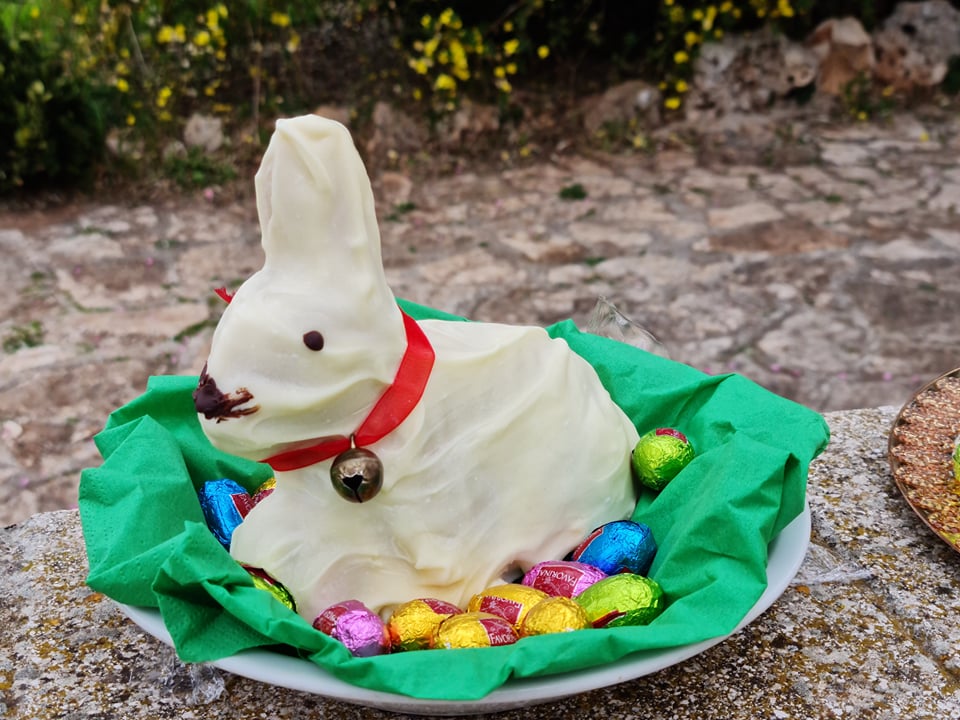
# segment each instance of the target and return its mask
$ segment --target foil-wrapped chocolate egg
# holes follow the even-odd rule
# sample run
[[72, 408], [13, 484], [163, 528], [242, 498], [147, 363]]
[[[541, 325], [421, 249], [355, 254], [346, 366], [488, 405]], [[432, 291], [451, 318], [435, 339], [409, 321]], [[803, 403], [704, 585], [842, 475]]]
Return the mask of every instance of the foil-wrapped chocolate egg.
[[638, 440], [631, 455], [632, 468], [637, 479], [648, 488], [660, 492], [685, 467], [693, 460], [695, 453], [693, 446], [684, 434], [674, 428], [657, 428], [646, 433]]
[[554, 560], [539, 563], [529, 570], [522, 579], [522, 584], [541, 590], [551, 596], [561, 596], [571, 598], [578, 594], [597, 581], [608, 575], [598, 568], [582, 562], [561, 560]]
[[505, 619], [518, 631], [528, 611], [535, 605], [548, 596], [541, 590], [522, 584], [513, 583], [493, 586], [473, 596], [467, 606], [467, 612], [482, 612], [492, 614]]
[[260, 503], [274, 491], [276, 487], [276, 479], [272, 477], [271, 478], [262, 483], [254, 492], [252, 496], [252, 501], [254, 506]]
[[583, 608], [589, 621], [593, 627], [613, 627], [629, 625], [647, 625], [661, 613], [665, 605], [663, 591], [656, 581], [636, 574], [624, 573], [609, 577], [596, 583], [575, 598], [576, 602]]
[[390, 652], [390, 639], [384, 622], [380, 617], [358, 600], [348, 600], [331, 606], [322, 611], [312, 623], [314, 628], [342, 642], [355, 657], [368, 657], [384, 654]]
[[332, 484], [337, 493], [343, 498], [351, 502], [362, 503], [370, 500], [378, 494], [382, 486], [383, 465], [375, 453], [365, 448], [354, 447], [338, 455], [334, 460], [330, 471]]
[[224, 547], [229, 550], [233, 532], [254, 506], [253, 500], [247, 491], [236, 481], [224, 478], [205, 482], [198, 492], [198, 499], [207, 525], [213, 534]]
[[592, 532], [570, 555], [570, 559], [596, 567], [608, 575], [626, 572], [640, 574], [646, 574], [658, 549], [649, 525], [628, 520], [606, 523]]
[[590, 624], [585, 611], [579, 603], [569, 597], [559, 596], [546, 597], [527, 612], [519, 633], [523, 637], [573, 631], [588, 628]]
[[425, 649], [430, 647], [437, 628], [441, 622], [453, 615], [463, 613], [462, 609], [448, 602], [434, 598], [420, 598], [403, 603], [395, 608], [387, 621], [386, 626], [393, 651], [401, 651]]
[[286, 587], [277, 581], [262, 569], [247, 566], [243, 566], [250, 576], [254, 586], [270, 594], [279, 602], [295, 613], [296, 611], [296, 604], [292, 595]]
[[960, 436], [958, 436], [955, 441], [955, 445], [952, 458], [953, 464], [954, 477], [958, 484], [960, 481]]
[[517, 641], [518, 635], [512, 623], [502, 617], [488, 613], [474, 611], [451, 616], [439, 624], [431, 646], [442, 649], [492, 647], [512, 644]]

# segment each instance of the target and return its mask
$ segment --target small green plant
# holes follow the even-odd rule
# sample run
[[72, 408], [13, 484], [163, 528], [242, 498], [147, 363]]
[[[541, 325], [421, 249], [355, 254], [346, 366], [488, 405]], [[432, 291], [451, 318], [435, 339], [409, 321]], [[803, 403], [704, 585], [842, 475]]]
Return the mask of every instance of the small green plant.
[[895, 105], [893, 86], [888, 86], [878, 90], [872, 79], [866, 73], [859, 73], [856, 77], [844, 86], [842, 98], [845, 111], [853, 118], [859, 121], [866, 121], [870, 119], [889, 116]]
[[941, 86], [944, 91], [950, 95], [955, 95], [960, 94], [960, 55], [955, 55], [948, 59], [948, 69]]
[[208, 319], [198, 322], [182, 330], [173, 337], [176, 342], [181, 342], [185, 339], [195, 336], [206, 330], [215, 328], [218, 322], [217, 318], [208, 318]]
[[236, 169], [226, 162], [207, 155], [200, 148], [191, 148], [185, 155], [169, 157], [164, 164], [165, 174], [172, 179], [181, 187], [187, 189], [193, 189], [207, 187], [213, 185], [221, 185], [237, 177]]
[[585, 199], [588, 195], [588, 193], [581, 183], [575, 183], [564, 187], [558, 193], [559, 198], [566, 201], [576, 201]]
[[18, 325], [13, 326], [4, 338], [2, 345], [4, 352], [11, 354], [23, 348], [37, 347], [43, 344], [44, 336], [45, 332], [40, 322], [33, 321], [24, 326]]
[[624, 147], [628, 147], [638, 151], [648, 151], [652, 150], [650, 139], [640, 126], [637, 118], [633, 117], [626, 121], [606, 121], [595, 134], [595, 139], [604, 150], [610, 152]]
[[402, 216], [416, 209], [415, 203], [407, 201], [395, 205], [392, 212], [386, 216], [385, 220], [392, 222], [398, 222]]

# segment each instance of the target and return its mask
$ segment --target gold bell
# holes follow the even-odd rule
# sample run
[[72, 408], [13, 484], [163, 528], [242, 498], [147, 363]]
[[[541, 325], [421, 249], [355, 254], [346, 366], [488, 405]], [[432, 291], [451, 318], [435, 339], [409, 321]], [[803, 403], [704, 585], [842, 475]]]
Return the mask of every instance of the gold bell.
[[383, 465], [379, 458], [371, 451], [364, 448], [352, 447], [335, 457], [330, 471], [332, 484], [336, 492], [343, 498], [351, 502], [362, 503], [371, 499], [379, 493], [382, 483]]

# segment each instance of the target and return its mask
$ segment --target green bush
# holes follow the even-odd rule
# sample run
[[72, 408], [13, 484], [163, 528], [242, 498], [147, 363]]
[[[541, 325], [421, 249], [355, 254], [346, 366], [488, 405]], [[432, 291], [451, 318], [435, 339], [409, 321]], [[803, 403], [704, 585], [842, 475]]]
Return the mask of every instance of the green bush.
[[221, 185], [236, 178], [237, 174], [235, 169], [229, 164], [217, 161], [205, 155], [200, 148], [190, 148], [185, 155], [181, 156], [174, 155], [167, 158], [164, 163], [164, 172], [179, 186], [186, 189], [207, 187], [213, 185]]
[[0, 192], [8, 192], [22, 187], [71, 186], [88, 182], [103, 153], [105, 126], [97, 104], [98, 89], [69, 75], [60, 58], [48, 56], [41, 42], [0, 22], [0, 149]]
[[282, 3], [262, 0], [231, 4], [198, 0], [127, 0], [37, 0], [0, 2], [0, 148], [0, 192], [52, 184], [74, 184], [87, 180], [103, 156], [104, 138], [111, 129], [123, 132], [126, 144], [158, 159], [167, 140], [178, 137], [189, 114], [198, 111], [230, 119], [284, 111], [284, 95], [296, 73], [291, 58], [297, 53], [301, 39]]

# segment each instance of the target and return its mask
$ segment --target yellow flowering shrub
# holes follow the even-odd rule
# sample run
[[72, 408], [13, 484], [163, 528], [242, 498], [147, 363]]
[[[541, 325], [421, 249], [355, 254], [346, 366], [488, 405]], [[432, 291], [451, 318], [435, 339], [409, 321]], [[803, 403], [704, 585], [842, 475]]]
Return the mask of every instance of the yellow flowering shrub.
[[655, 39], [655, 48], [651, 53], [651, 59], [659, 76], [664, 108], [669, 111], [679, 110], [683, 103], [683, 94], [689, 90], [689, 81], [693, 73], [693, 61], [704, 43], [722, 39], [727, 32], [747, 29], [766, 23], [781, 23], [807, 13], [813, 5], [813, 0], [726, 0], [722, 2], [698, 0], [661, 0], [658, 29]]
[[[607, 53], [607, 62], [654, 73], [663, 83], [663, 102], [667, 111], [681, 108], [693, 71], [693, 64], [703, 44], [723, 38], [726, 33], [755, 28], [767, 23], [786, 24], [808, 13], [815, 0], [659, 0], [655, 3], [615, 6], [589, 0], [527, 0], [490, 10], [486, 19], [470, 3], [442, 1], [412, 3], [417, 8], [414, 32], [404, 46], [407, 66], [415, 78], [409, 97], [429, 102], [432, 112], [452, 109], [463, 92], [497, 97], [506, 103], [515, 86], [523, 84], [547, 57], [558, 62], [576, 62], [573, 54], [583, 58], [594, 52]], [[619, 45], [611, 44], [611, 35], [618, 36]], [[851, 0], [866, 3], [872, 0]]]
[[[99, 99], [110, 124], [163, 134], [163, 124], [184, 120], [191, 111], [230, 113], [235, 107], [236, 97], [245, 95], [259, 105], [268, 106], [277, 100], [270, 95], [265, 57], [276, 67], [277, 57], [295, 55], [301, 42], [290, 14], [272, 0], [235, 4], [220, 0], [33, 0], [44, 12], [36, 13], [51, 54], [57, 54], [70, 77], [113, 89], [113, 94]], [[0, 12], [22, 27], [24, 13], [10, 10], [23, 2], [0, 0]], [[238, 72], [240, 64], [246, 66], [247, 72]]]
[[[514, 4], [507, 13], [481, 23], [467, 25], [454, 8], [448, 6], [436, 13], [426, 12], [419, 16], [417, 33], [405, 48], [408, 68], [413, 71], [415, 83], [409, 95], [415, 102], [425, 102], [434, 116], [454, 109], [465, 92], [484, 97], [497, 98], [504, 107], [514, 89], [514, 81], [533, 65], [542, 63], [552, 56], [549, 42], [534, 42], [527, 31], [532, 20], [545, 12], [545, 0]], [[465, 10], [469, 5], [461, 3]]]
[[[323, 0], [313, 3], [248, 0], [239, 4], [220, 0], [0, 0], [0, 81], [0, 144], [20, 154], [5, 168], [0, 157], [0, 191], [22, 181], [31, 162], [45, 174], [52, 165], [47, 149], [56, 147], [48, 121], [63, 98], [86, 107], [91, 148], [107, 130], [119, 131], [149, 152], [159, 153], [168, 139], [179, 137], [183, 124], [193, 111], [217, 115], [236, 125], [244, 123], [260, 132], [275, 115], [309, 111], [322, 104], [345, 104], [363, 122], [378, 101], [400, 102], [433, 119], [456, 108], [463, 97], [498, 102], [502, 118], [522, 117], [521, 93], [545, 87], [588, 94], [628, 76], [658, 81], [666, 114], [681, 109], [692, 90], [693, 69], [703, 44], [771, 23], [782, 29], [807, 28], [830, 12], [873, 17], [892, 8], [894, 0], [685, 0], [658, 0], [648, 3], [609, 3], [598, 0], [521, 0], [478, 4], [461, 0]], [[514, 150], [517, 157], [531, 156], [537, 146], [527, 138]], [[265, 136], [255, 132], [244, 138], [253, 150]], [[646, 140], [632, 128], [632, 146], [646, 147]], [[24, 160], [30, 152], [41, 160]]]

